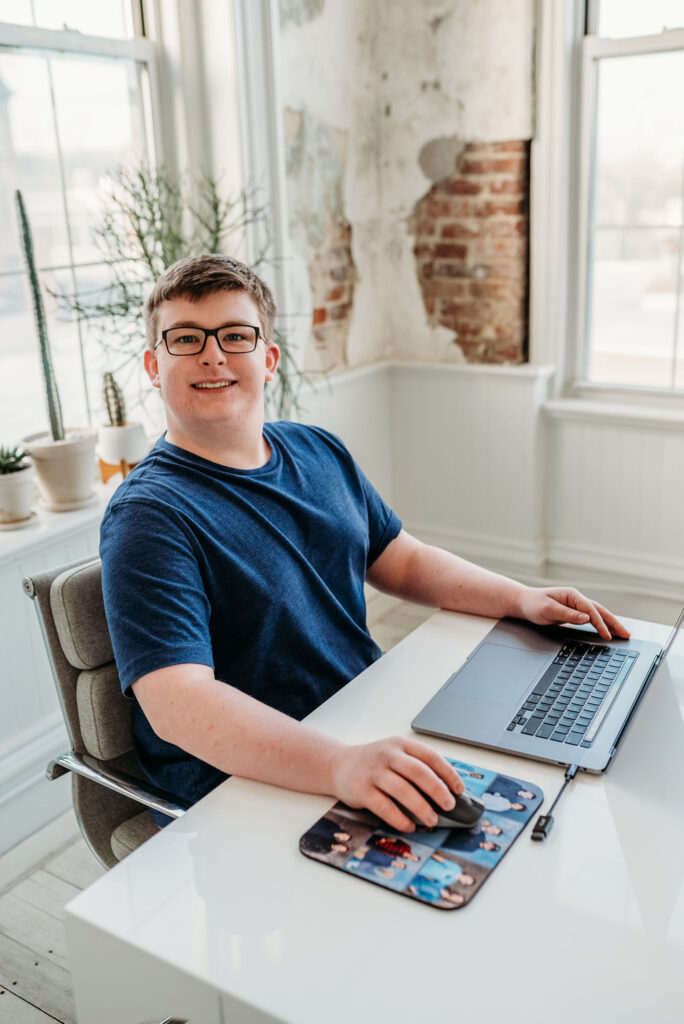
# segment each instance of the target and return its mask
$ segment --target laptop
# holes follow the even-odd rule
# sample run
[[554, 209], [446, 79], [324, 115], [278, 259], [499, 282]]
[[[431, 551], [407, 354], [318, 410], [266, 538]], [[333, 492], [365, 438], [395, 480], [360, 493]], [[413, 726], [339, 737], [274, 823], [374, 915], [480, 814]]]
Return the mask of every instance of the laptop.
[[593, 773], [606, 771], [640, 699], [667, 654], [684, 619], [684, 608], [664, 647], [637, 639], [604, 641], [585, 627], [543, 627], [509, 617], [499, 621], [458, 670], [454, 672], [412, 722], [413, 730], [551, 763], [572, 764]]

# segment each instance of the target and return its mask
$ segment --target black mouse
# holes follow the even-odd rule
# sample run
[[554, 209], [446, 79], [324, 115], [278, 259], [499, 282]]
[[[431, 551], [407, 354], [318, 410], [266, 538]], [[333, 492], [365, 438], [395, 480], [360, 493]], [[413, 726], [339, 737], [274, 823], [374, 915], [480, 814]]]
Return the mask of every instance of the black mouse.
[[[421, 794], [437, 814], [439, 819], [436, 827], [463, 828], [471, 828], [481, 819], [485, 810], [484, 804], [472, 793], [466, 789], [460, 794], [453, 794], [455, 801], [454, 807], [447, 811], [440, 806], [429, 796], [420, 790]], [[415, 814], [396, 801], [395, 801], [403, 812], [416, 824], [421, 825], [423, 824]]]

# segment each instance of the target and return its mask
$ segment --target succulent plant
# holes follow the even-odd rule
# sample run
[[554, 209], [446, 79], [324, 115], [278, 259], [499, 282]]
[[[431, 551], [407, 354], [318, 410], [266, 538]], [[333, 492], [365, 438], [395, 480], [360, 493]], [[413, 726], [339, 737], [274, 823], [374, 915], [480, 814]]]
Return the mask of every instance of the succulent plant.
[[105, 406], [108, 414], [111, 426], [126, 426], [126, 411], [124, 397], [122, 391], [111, 372], [107, 371], [103, 377], [103, 394]]
[[21, 242], [29, 280], [35, 323], [40, 347], [41, 363], [46, 394], [51, 435], [54, 441], [65, 440], [60, 398], [55, 376], [43, 302], [35, 264], [31, 232], [21, 192], [16, 190], [15, 195], [19, 220]]
[[29, 457], [27, 452], [21, 450], [16, 446], [11, 448], [0, 446], [0, 475], [18, 472], [29, 468], [30, 464], [24, 461]]

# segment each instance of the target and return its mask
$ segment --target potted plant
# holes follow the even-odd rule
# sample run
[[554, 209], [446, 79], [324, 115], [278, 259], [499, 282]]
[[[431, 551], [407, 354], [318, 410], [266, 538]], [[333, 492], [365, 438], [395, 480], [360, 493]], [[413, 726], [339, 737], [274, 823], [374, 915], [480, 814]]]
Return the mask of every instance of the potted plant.
[[33, 494], [34, 472], [32, 464], [28, 461], [28, 453], [16, 447], [11, 448], [0, 446], [0, 527], [7, 528], [24, 525], [31, 519]]
[[64, 429], [60, 399], [54, 371], [43, 303], [36, 269], [30, 228], [21, 193], [18, 189], [15, 194], [19, 220], [21, 242], [27, 270], [33, 311], [40, 348], [41, 363], [46, 393], [50, 430], [31, 435], [21, 440], [35, 465], [41, 497], [46, 508], [51, 511], [65, 511], [81, 507], [89, 502], [93, 495], [95, 434], [87, 428]]
[[128, 422], [126, 416], [126, 408], [123, 394], [112, 373], [108, 371], [103, 376], [103, 394], [105, 407], [109, 418], [109, 424], [100, 427], [98, 434], [98, 447], [101, 476], [103, 483], [120, 470], [124, 479], [128, 473], [144, 456], [149, 448], [142, 424], [138, 422]]

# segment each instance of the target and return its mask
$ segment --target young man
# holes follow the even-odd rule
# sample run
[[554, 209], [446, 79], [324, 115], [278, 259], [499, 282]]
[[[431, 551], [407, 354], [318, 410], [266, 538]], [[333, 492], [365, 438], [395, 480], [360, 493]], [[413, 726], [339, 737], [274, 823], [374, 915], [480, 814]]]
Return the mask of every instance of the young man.
[[402, 599], [494, 617], [512, 615], [540, 623], [591, 621], [602, 637], [628, 634], [607, 610], [569, 588], [532, 589], [420, 542], [406, 533], [337, 438], [320, 429], [287, 422], [264, 424], [264, 388], [276, 372], [280, 352], [272, 340], [275, 307], [269, 290], [243, 263], [216, 255], [181, 260], [162, 275], [144, 307], [147, 330], [146, 371], [165, 402], [168, 431], [113, 495], [100, 530], [105, 604], [123, 691], [134, 699], [134, 735], [140, 764], [155, 784], [193, 803], [231, 773], [294, 789], [334, 796], [352, 807], [366, 807], [399, 831], [414, 831], [414, 825], [395, 804], [395, 798], [429, 827], [438, 819], [419, 790], [448, 810], [464, 785], [451, 766], [425, 743], [398, 737], [352, 746], [331, 739], [299, 721], [381, 655], [366, 629], [363, 580]]

